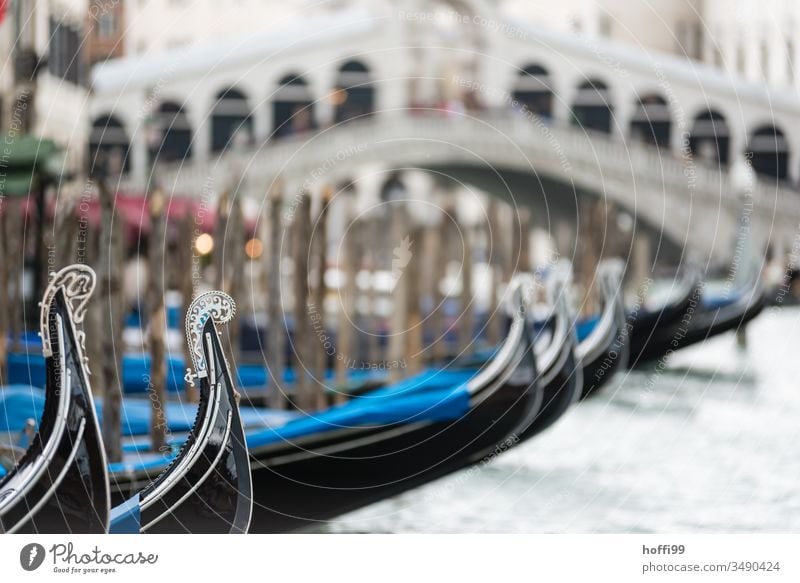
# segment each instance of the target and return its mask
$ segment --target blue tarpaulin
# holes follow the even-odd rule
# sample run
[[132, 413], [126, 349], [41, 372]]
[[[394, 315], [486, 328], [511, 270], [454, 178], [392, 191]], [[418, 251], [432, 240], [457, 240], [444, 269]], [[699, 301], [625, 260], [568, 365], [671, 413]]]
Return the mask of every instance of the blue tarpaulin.
[[[282, 441], [348, 427], [456, 419], [468, 412], [470, 396], [466, 384], [475, 371], [461, 370], [457, 371], [429, 371], [337, 406], [312, 414], [247, 407], [241, 408], [242, 419], [246, 429], [248, 446], [252, 448]], [[44, 390], [26, 385], [12, 385], [0, 389], [0, 433], [13, 433], [21, 431], [29, 417], [39, 421], [44, 404]], [[167, 465], [171, 457], [156, 454], [142, 455], [141, 450], [147, 448], [146, 438], [127, 443], [125, 461], [108, 466], [112, 473], [145, 469], [156, 470]], [[147, 435], [150, 426], [151, 404], [149, 400], [127, 398], [123, 400], [122, 421], [123, 436], [130, 437]], [[170, 432], [184, 435], [194, 423], [197, 405], [171, 402], [164, 405]], [[185, 436], [179, 435], [172, 440], [177, 447]], [[102, 403], [96, 403], [97, 414], [102, 418]]]

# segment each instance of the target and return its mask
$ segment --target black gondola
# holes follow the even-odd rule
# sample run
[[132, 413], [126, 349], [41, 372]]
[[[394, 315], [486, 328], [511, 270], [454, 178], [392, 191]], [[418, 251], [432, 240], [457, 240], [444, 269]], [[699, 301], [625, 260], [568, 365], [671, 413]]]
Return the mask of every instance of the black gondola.
[[200, 381], [200, 401], [194, 425], [179, 453], [165, 471], [149, 485], [113, 509], [111, 531], [117, 533], [247, 533], [252, 513], [252, 487], [250, 466], [244, 432], [238, 408], [238, 396], [232, 381], [216, 327], [231, 321], [235, 312], [235, 304], [228, 295], [220, 292], [208, 292], [199, 296], [191, 303], [187, 312], [186, 331], [196, 374], [186, 376]]
[[682, 313], [667, 326], [659, 326], [652, 333], [647, 344], [639, 349], [638, 357], [643, 361], [661, 358], [679, 349], [687, 347], [719, 334], [740, 328], [759, 314], [766, 304], [766, 295], [762, 286], [760, 272], [753, 268], [740, 286], [715, 299], [708, 294], [708, 284], [699, 284]]
[[258, 495], [254, 516], [254, 531], [269, 532], [302, 529], [434, 480], [491, 455], [498, 445], [505, 448], [515, 444], [515, 431], [535, 416], [543, 398], [535, 383], [537, 373], [528, 324], [521, 314], [515, 313], [507, 338], [493, 361], [470, 380], [466, 388], [469, 401], [467, 412], [451, 420], [389, 424], [372, 428], [344, 429], [327, 436], [315, 436], [308, 440], [285, 441], [251, 449], [254, 460], [254, 486]]
[[602, 263], [597, 270], [603, 301], [603, 309], [600, 318], [589, 335], [579, 343], [576, 352], [581, 362], [583, 379], [581, 398], [583, 399], [598, 392], [613, 376], [617, 372], [627, 367], [629, 347], [627, 342], [628, 330], [622, 293], [622, 281], [624, 266], [620, 260], [609, 260]]
[[519, 436], [522, 441], [528, 440], [551, 426], [579, 399], [581, 393], [583, 371], [576, 354], [577, 340], [572, 316], [568, 304], [568, 291], [571, 279], [571, 266], [565, 263], [558, 268], [548, 282], [548, 289], [553, 307], [552, 314], [547, 323], [553, 329], [550, 341], [537, 352], [537, 361], [540, 366], [539, 384], [543, 393], [543, 401], [539, 410], [529, 424], [522, 428]]
[[86, 304], [95, 286], [95, 272], [83, 265], [72, 265], [52, 275], [41, 304], [40, 331], [47, 372], [44, 409], [38, 432], [17, 465], [0, 483], [0, 531], [11, 533], [103, 533], [107, 531], [109, 512], [109, 487], [106, 458], [89, 384], [84, 345], [85, 336], [80, 327], [85, 314]]
[[700, 271], [694, 266], [688, 265], [679, 272], [679, 276], [674, 285], [673, 297], [658, 309], [646, 310], [643, 306], [638, 305], [628, 313], [627, 317], [629, 353], [628, 366], [630, 368], [654, 358], [662, 356], [666, 348], [658, 339], [664, 331], [672, 328], [682, 319], [692, 303], [697, 302], [701, 292], [701, 282]]
[[[510, 438], [512, 446], [514, 433], [521, 424], [527, 425], [538, 409], [542, 396], [535, 385], [537, 375], [529, 327], [523, 316], [516, 310], [507, 338], [493, 360], [466, 383], [436, 391], [414, 390], [396, 394], [391, 387], [377, 390], [342, 405], [302, 418], [281, 428], [248, 431], [247, 436], [252, 462], [254, 502], [252, 532], [285, 532], [311, 527], [334, 517], [425, 483], [482, 459]], [[125, 475], [118, 475], [116, 485], [118, 489], [124, 488]], [[518, 300], [522, 293], [512, 294]]]

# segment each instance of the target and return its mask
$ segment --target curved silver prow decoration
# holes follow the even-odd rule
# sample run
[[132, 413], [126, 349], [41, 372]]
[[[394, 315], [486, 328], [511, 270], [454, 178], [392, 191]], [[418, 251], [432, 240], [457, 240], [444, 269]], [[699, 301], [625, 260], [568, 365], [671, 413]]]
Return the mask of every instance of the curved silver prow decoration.
[[621, 298], [622, 294], [622, 286], [625, 270], [625, 266], [622, 260], [615, 258], [602, 260], [598, 268], [598, 273], [605, 298], [613, 298], [614, 302]]
[[50, 336], [49, 324], [50, 307], [57, 291], [61, 287], [69, 304], [73, 323], [75, 327], [76, 337], [79, 343], [86, 370], [89, 371], [85, 347], [85, 333], [82, 326], [85, 317], [87, 304], [94, 290], [96, 283], [96, 275], [93, 269], [85, 265], [79, 264], [74, 264], [50, 274], [50, 281], [44, 293], [40, 306], [40, 330], [39, 334], [42, 340], [42, 350], [45, 357], [53, 356], [52, 342]]
[[518, 315], [523, 316], [535, 302], [537, 289], [541, 284], [533, 274], [526, 272], [519, 272], [514, 275], [507, 286], [504, 305], [506, 313], [509, 317], [513, 318]]
[[216, 327], [229, 323], [234, 318], [236, 311], [235, 303], [231, 296], [221, 291], [211, 291], [201, 294], [192, 301], [187, 311], [186, 320], [186, 329], [187, 341], [191, 356], [194, 372], [188, 367], [185, 380], [194, 387], [194, 378], [204, 378], [208, 376], [208, 364], [204, 356], [203, 347], [203, 327], [211, 317]]

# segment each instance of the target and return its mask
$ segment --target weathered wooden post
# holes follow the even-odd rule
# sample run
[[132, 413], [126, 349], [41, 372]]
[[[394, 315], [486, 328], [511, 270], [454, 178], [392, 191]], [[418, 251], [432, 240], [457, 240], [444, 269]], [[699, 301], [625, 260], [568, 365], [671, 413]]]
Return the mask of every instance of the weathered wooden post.
[[315, 404], [306, 369], [307, 362], [303, 359], [314, 353], [314, 338], [308, 333], [309, 267], [309, 253], [310, 217], [311, 201], [310, 196], [307, 192], [303, 192], [298, 199], [294, 219], [293, 229], [294, 303], [293, 366], [295, 373], [295, 389], [297, 406], [304, 410], [311, 410]]
[[409, 301], [408, 296], [411, 292], [410, 279], [406, 272], [407, 268], [414, 255], [413, 244], [409, 231], [408, 211], [405, 206], [394, 205], [398, 208], [393, 208], [394, 218], [392, 232], [392, 242], [396, 244], [393, 250], [392, 271], [392, 276], [394, 287], [392, 295], [393, 307], [391, 322], [391, 335], [389, 341], [387, 360], [391, 368], [389, 376], [391, 380], [398, 380], [404, 375], [398, 365], [405, 357], [409, 319]]
[[643, 233], [638, 233], [632, 240], [632, 275], [630, 282], [634, 287], [639, 301], [642, 302], [646, 293], [645, 281], [651, 277], [652, 261], [652, 248], [651, 241], [647, 234]]
[[530, 210], [526, 207], [518, 207], [518, 213], [520, 240], [519, 255], [519, 266], [517, 271], [526, 273], [530, 273], [532, 269], [530, 250], [531, 233], [530, 228], [531, 217]]
[[444, 295], [442, 291], [442, 279], [446, 273], [448, 258], [446, 243], [446, 230], [450, 217], [444, 212], [440, 221], [431, 227], [430, 232], [432, 256], [431, 290], [433, 311], [430, 317], [430, 328], [432, 332], [432, 342], [431, 351], [434, 362], [440, 362], [446, 357], [446, 336], [444, 312]]
[[499, 309], [500, 295], [500, 286], [505, 282], [505, 266], [508, 261], [505, 249], [503, 233], [505, 232], [501, 224], [499, 204], [492, 198], [489, 203], [488, 212], [486, 245], [487, 261], [491, 265], [492, 275], [492, 281], [489, 304], [487, 330], [487, 341], [493, 346], [499, 343], [502, 334], [503, 312]]
[[282, 210], [282, 184], [275, 182], [269, 193], [266, 208], [268, 229], [268, 251], [265, 255], [267, 262], [265, 273], [267, 280], [267, 346], [266, 363], [271, 380], [267, 395], [267, 405], [274, 408], [282, 408], [284, 404], [284, 394], [283, 377], [286, 366], [285, 353], [285, 325], [283, 317], [281, 290], [282, 274], [281, 258], [282, 228], [281, 214]]
[[64, 200], [62, 208], [56, 213], [55, 240], [53, 252], [56, 270], [71, 264], [75, 255], [75, 246], [77, 235], [77, 223], [75, 215], [75, 208], [74, 199], [68, 198]]
[[[419, 282], [421, 278], [422, 255], [418, 253], [408, 262], [404, 276], [407, 288], [406, 299], [407, 303], [406, 310], [405, 353], [400, 361], [390, 363], [394, 370], [398, 371], [400, 377], [420, 372], [422, 368], [423, 334], [423, 319], [421, 309], [421, 295], [420, 290], [412, 289], [412, 284]], [[421, 225], [412, 229], [410, 237], [413, 247], [415, 243], [422, 249], [425, 230]], [[406, 371], [402, 372], [405, 367]]]
[[227, 291], [226, 283], [225, 240], [228, 228], [228, 221], [230, 213], [230, 196], [227, 189], [220, 194], [218, 201], [216, 221], [214, 231], [214, 238], [215, 252], [213, 256], [215, 275], [215, 288], [222, 291]]
[[378, 311], [378, 292], [376, 284], [376, 276], [379, 266], [379, 250], [383, 242], [380, 230], [380, 220], [374, 220], [369, 223], [369, 228], [364, 230], [363, 234], [369, 251], [367, 269], [369, 277], [367, 294], [368, 298], [369, 312], [366, 319], [369, 323], [366, 360], [370, 363], [376, 364], [383, 360], [381, 341], [383, 334], [380, 315]]
[[21, 286], [22, 282], [22, 269], [25, 259], [25, 250], [23, 246], [21, 234], [23, 223], [19, 204], [6, 201], [6, 244], [8, 253], [7, 270], [9, 289], [8, 305], [3, 308], [8, 310], [8, 326], [11, 337], [10, 348], [12, 352], [19, 350], [19, 338], [22, 331], [22, 315], [24, 311], [24, 303]]
[[8, 219], [8, 209], [6, 201], [0, 198], [0, 259], [0, 302], [0, 384], [8, 384], [7, 369], [8, 347], [7, 337], [8, 333], [8, 311], [9, 307], [8, 300], [8, 259], [9, 255], [6, 240], [6, 223]]
[[458, 330], [458, 354], [468, 352], [473, 343], [474, 323], [474, 299], [472, 279], [473, 279], [472, 235], [470, 225], [464, 225], [461, 231], [463, 243], [463, 262], [461, 270], [460, 312], [460, 324]]
[[581, 206], [582, 211], [579, 215], [581, 223], [580, 252], [580, 260], [577, 267], [578, 271], [578, 278], [584, 290], [583, 306], [582, 313], [591, 315], [596, 309], [599, 302], [599, 292], [595, 276], [597, 267], [601, 258], [601, 252], [603, 244], [603, 233], [605, 226], [605, 208], [601, 201], [586, 200]]
[[327, 406], [327, 395], [325, 378], [327, 366], [327, 353], [324, 342], [319, 341], [327, 337], [325, 310], [325, 300], [327, 293], [325, 274], [327, 267], [327, 246], [328, 230], [327, 226], [329, 209], [333, 194], [333, 189], [327, 185], [323, 190], [320, 202], [320, 209], [317, 216], [314, 241], [315, 243], [312, 248], [317, 261], [316, 270], [316, 279], [313, 290], [312, 304], [316, 320], [314, 325], [317, 338], [315, 352], [311, 354], [314, 358], [314, 365], [313, 369], [317, 387], [316, 394], [317, 399], [316, 406], [320, 410]]
[[164, 248], [166, 244], [166, 222], [164, 214], [165, 201], [162, 191], [157, 188], [150, 195], [149, 205], [151, 228], [149, 251], [149, 279], [148, 296], [149, 318], [148, 339], [150, 354], [150, 380], [148, 388], [151, 405], [151, 425], [150, 429], [151, 445], [153, 451], [161, 451], [165, 446], [167, 431], [167, 422], [165, 413], [167, 372], [166, 368], [165, 347], [166, 320], [164, 294]]
[[124, 303], [120, 269], [122, 264], [122, 243], [119, 225], [115, 219], [114, 208], [114, 198], [103, 179], [98, 184], [101, 207], [100, 264], [99, 275], [100, 284], [98, 296], [107, 304], [103, 306], [102, 317], [102, 337], [106, 339], [107, 344], [103, 349], [102, 369], [105, 387], [102, 432], [108, 458], [111, 463], [122, 461], [121, 437], [121, 419], [122, 387], [120, 354], [122, 350], [123, 307]]
[[[104, 344], [105, 338], [103, 324], [106, 310], [104, 302], [105, 298], [98, 297], [97, 301], [90, 302], [88, 306], [84, 324], [87, 355], [90, 363], [97, 363], [91, 366], [93, 380], [91, 384], [93, 396], [104, 399], [107, 385], [105, 377], [104, 362], [105, 356]], [[103, 236], [102, 227], [89, 229], [87, 224], [87, 230], [85, 237], [85, 254], [83, 258], [86, 264], [95, 267], [96, 272], [101, 273], [102, 269], [100, 261], [100, 242]]]
[[[186, 320], [188, 308], [194, 298], [195, 288], [195, 279], [200, 277], [195, 270], [200, 268], [195, 266], [195, 220], [191, 213], [187, 212], [180, 222], [179, 231], [178, 256], [179, 270], [179, 290], [182, 298], [181, 325], [182, 330]], [[188, 402], [193, 403], [199, 401], [199, 388], [184, 380], [184, 393]], [[188, 342], [182, 342], [183, 358], [187, 368], [192, 361], [191, 348]]]
[[[222, 277], [226, 287], [221, 288], [232, 296], [237, 305], [245, 313], [246, 302], [244, 296], [246, 292], [243, 288], [244, 280], [245, 236], [245, 228], [243, 212], [241, 205], [241, 194], [236, 192], [231, 202], [224, 248], [227, 252], [229, 259], [229, 272], [227, 277]], [[236, 375], [236, 363], [240, 362], [241, 352], [241, 322], [235, 321], [228, 326], [228, 336], [232, 360], [233, 374]], [[224, 262], [219, 262], [220, 267], [224, 267]]]
[[[360, 264], [359, 241], [365, 226], [360, 221], [351, 225], [349, 233], [343, 242], [342, 257], [342, 264], [339, 268], [344, 270], [345, 276], [344, 288], [341, 292], [340, 302], [341, 310], [338, 321], [337, 334], [337, 351], [335, 363], [336, 387], [340, 389], [344, 387], [348, 380], [348, 375], [355, 351], [355, 338], [353, 322], [351, 320], [356, 318], [358, 288], [356, 280]], [[340, 390], [337, 390], [334, 397], [334, 402], [339, 403], [346, 401], [346, 395]]]

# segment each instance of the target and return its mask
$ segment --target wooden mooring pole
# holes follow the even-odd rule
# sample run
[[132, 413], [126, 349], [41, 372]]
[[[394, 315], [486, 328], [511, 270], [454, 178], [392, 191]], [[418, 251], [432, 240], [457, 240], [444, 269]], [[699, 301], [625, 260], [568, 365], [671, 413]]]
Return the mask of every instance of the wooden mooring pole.
[[149, 310], [148, 340], [150, 356], [150, 380], [148, 388], [151, 405], [151, 423], [150, 430], [151, 446], [153, 451], [160, 451], [165, 447], [167, 431], [167, 422], [165, 413], [167, 372], [166, 368], [165, 341], [166, 328], [164, 272], [164, 251], [166, 243], [165, 197], [160, 189], [156, 189], [150, 193], [149, 207], [151, 226], [150, 242], [148, 248], [149, 256], [148, 299], [147, 303]]
[[8, 300], [8, 267], [9, 261], [5, 258], [9, 257], [6, 239], [6, 225], [8, 218], [8, 211], [7, 204], [4, 200], [0, 199], [0, 259], [0, 297], [0, 385], [8, 383], [7, 369], [8, 355], [8, 311], [9, 307]]
[[404, 374], [398, 365], [402, 362], [406, 355], [406, 335], [408, 331], [409, 301], [408, 296], [411, 292], [411, 280], [406, 272], [407, 267], [413, 257], [412, 242], [409, 231], [408, 211], [404, 206], [394, 206], [392, 210], [393, 216], [392, 233], [393, 253], [392, 276], [394, 287], [392, 294], [393, 310], [391, 320], [391, 334], [389, 341], [388, 354], [382, 365], [390, 367], [389, 378], [393, 381], [399, 380]]
[[315, 379], [316, 407], [322, 409], [327, 406], [327, 387], [326, 378], [328, 355], [326, 343], [332, 343], [326, 324], [325, 301], [327, 294], [325, 275], [327, 268], [327, 258], [328, 218], [330, 205], [333, 195], [333, 189], [327, 185], [322, 192], [319, 209], [314, 230], [314, 236], [311, 249], [316, 259], [315, 279], [313, 291], [312, 304], [315, 311], [313, 326], [315, 338], [315, 351], [310, 355], [314, 360], [313, 375]]
[[474, 321], [474, 297], [472, 283], [473, 268], [472, 245], [472, 236], [470, 226], [462, 226], [461, 233], [463, 244], [463, 262], [461, 268], [460, 316], [458, 330], [458, 354], [460, 355], [468, 353], [473, 345]]
[[121, 408], [122, 400], [121, 355], [123, 350], [122, 337], [124, 303], [121, 277], [122, 255], [122, 244], [120, 227], [115, 219], [113, 194], [109, 191], [104, 180], [99, 180], [98, 184], [101, 209], [101, 224], [99, 270], [99, 303], [103, 304], [102, 317], [102, 337], [105, 341], [102, 351], [103, 358], [101, 367], [105, 391], [104, 398], [102, 433], [108, 459], [112, 463], [122, 461], [121, 436]]
[[12, 352], [18, 351], [20, 346], [19, 342], [22, 329], [22, 316], [24, 312], [24, 302], [22, 292], [22, 271], [25, 259], [25, 250], [23, 246], [21, 233], [23, 226], [20, 206], [17, 202], [11, 203], [6, 200], [6, 227], [5, 227], [7, 255], [7, 274], [9, 286], [8, 304], [2, 308], [8, 310], [8, 330], [11, 337], [10, 348]]
[[423, 322], [421, 307], [421, 290], [417, 288], [421, 279], [423, 255], [419, 251], [423, 249], [425, 229], [420, 226], [411, 229], [410, 239], [413, 245], [418, 245], [418, 252], [412, 256], [406, 267], [405, 277], [408, 283], [409, 291], [406, 296], [407, 305], [406, 310], [406, 343], [405, 356], [399, 361], [390, 365], [400, 372], [401, 377], [418, 373], [422, 370], [423, 358]]
[[349, 372], [355, 361], [354, 355], [356, 351], [354, 323], [357, 319], [357, 306], [358, 288], [356, 281], [361, 261], [359, 244], [365, 225], [360, 222], [350, 224], [350, 228], [342, 244], [342, 251], [340, 269], [344, 271], [345, 277], [344, 287], [340, 289], [340, 311], [338, 320], [337, 333], [335, 369], [335, 384], [338, 389], [333, 397], [336, 404], [346, 401], [346, 396], [341, 389], [347, 384]]
[[431, 324], [434, 331], [433, 361], [440, 362], [449, 354], [448, 345], [449, 325], [446, 313], [446, 298], [443, 288], [447, 274], [447, 268], [449, 259], [448, 233], [452, 214], [446, 212], [442, 214], [442, 219], [434, 228], [435, 251], [433, 261], [434, 266], [433, 283], [433, 302], [436, 308], [436, 312]]
[[500, 296], [500, 287], [505, 281], [505, 266], [508, 261], [503, 238], [504, 229], [502, 228], [498, 203], [494, 200], [490, 200], [488, 211], [486, 246], [487, 261], [491, 267], [492, 273], [492, 284], [490, 292], [489, 309], [489, 320], [487, 324], [487, 340], [491, 346], [495, 346], [500, 340], [502, 334], [503, 314], [499, 308]]
[[[199, 258], [196, 257], [195, 242], [195, 218], [191, 213], [187, 213], [180, 222], [179, 233], [178, 253], [179, 275], [179, 288], [182, 300], [182, 309], [181, 330], [184, 327], [189, 306], [194, 298], [195, 288], [195, 279], [199, 280], [200, 270]], [[184, 380], [184, 393], [188, 402], [194, 403], [199, 401], [199, 387]], [[182, 342], [183, 357], [186, 368], [190, 367], [192, 362], [191, 347], [188, 342]]]
[[315, 347], [315, 339], [309, 331], [309, 248], [311, 217], [310, 219], [311, 202], [310, 195], [305, 192], [300, 195], [294, 217], [293, 230], [293, 264], [294, 298], [293, 367], [295, 374], [295, 403], [301, 410], [312, 410], [316, 403], [306, 370], [310, 363], [309, 356], [313, 354]]
[[285, 405], [285, 389], [283, 383], [283, 377], [286, 366], [286, 346], [285, 342], [286, 326], [283, 315], [281, 290], [282, 274], [282, 239], [283, 231], [281, 218], [282, 210], [282, 185], [276, 182], [269, 191], [267, 204], [265, 209], [268, 234], [265, 272], [267, 293], [267, 318], [266, 361], [269, 374], [266, 400], [269, 407], [282, 409]]

